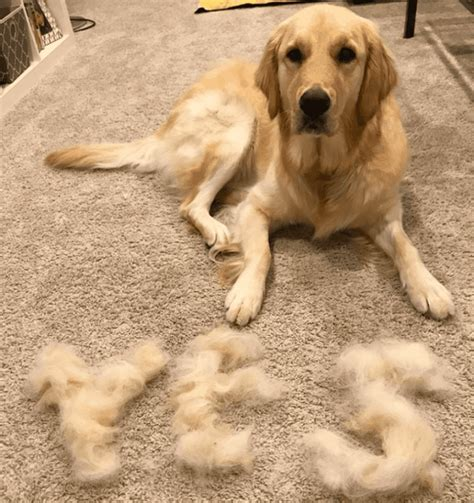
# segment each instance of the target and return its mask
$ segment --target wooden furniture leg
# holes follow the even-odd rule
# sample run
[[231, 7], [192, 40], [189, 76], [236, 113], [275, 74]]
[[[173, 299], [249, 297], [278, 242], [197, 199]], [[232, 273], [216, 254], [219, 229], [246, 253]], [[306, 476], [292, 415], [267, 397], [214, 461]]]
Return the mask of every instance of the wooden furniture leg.
[[404, 33], [404, 38], [412, 38], [414, 35], [416, 17], [417, 7], [418, 0], [407, 0], [407, 4], [406, 13]]

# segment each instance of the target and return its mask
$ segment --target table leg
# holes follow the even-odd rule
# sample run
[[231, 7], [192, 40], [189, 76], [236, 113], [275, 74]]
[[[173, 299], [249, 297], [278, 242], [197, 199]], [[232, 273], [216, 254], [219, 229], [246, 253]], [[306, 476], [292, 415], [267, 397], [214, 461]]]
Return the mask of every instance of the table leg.
[[406, 13], [404, 33], [404, 38], [412, 38], [414, 35], [416, 17], [417, 5], [417, 0], [407, 0], [407, 4]]

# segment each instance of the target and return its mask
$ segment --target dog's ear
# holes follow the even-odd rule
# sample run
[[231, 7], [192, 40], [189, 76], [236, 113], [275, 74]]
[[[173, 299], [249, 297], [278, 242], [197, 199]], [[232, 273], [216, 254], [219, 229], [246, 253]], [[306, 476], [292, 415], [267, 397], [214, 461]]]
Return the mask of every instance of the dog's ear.
[[284, 28], [281, 24], [272, 34], [266, 45], [265, 49], [255, 76], [255, 80], [256, 84], [262, 91], [268, 99], [268, 110], [271, 120], [281, 111], [281, 100], [278, 73], [278, 52], [281, 42]]
[[388, 50], [385, 46], [374, 24], [367, 21], [367, 28], [365, 33], [367, 44], [367, 56], [364, 76], [359, 95], [357, 106], [358, 120], [361, 125], [366, 124], [376, 113], [379, 108], [381, 103], [388, 95], [396, 85], [398, 79], [393, 60]]

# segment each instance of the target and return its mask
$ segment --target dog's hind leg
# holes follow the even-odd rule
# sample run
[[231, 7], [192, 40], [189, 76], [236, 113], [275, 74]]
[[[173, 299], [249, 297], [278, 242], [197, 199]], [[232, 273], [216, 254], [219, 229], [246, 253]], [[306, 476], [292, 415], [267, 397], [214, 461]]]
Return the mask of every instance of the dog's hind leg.
[[208, 246], [221, 245], [230, 241], [230, 232], [226, 225], [220, 222], [210, 214], [210, 208], [217, 194], [222, 188], [232, 177], [235, 171], [235, 165], [228, 165], [222, 164], [217, 167], [215, 175], [202, 182], [197, 189], [196, 194], [189, 203], [186, 199], [180, 206], [180, 215], [191, 223], [201, 234], [204, 240]]
[[207, 171], [210, 172], [197, 186], [192, 188], [180, 206], [180, 215], [187, 220], [200, 232], [208, 246], [218, 246], [227, 244], [230, 240], [230, 232], [227, 226], [223, 223], [219, 221], [210, 214], [210, 208], [217, 195], [221, 190], [236, 174], [241, 165], [241, 155], [229, 155], [219, 157], [205, 156], [207, 159], [207, 165], [201, 169], [201, 172]]
[[177, 188], [183, 198], [179, 213], [198, 229], [209, 246], [228, 243], [229, 232], [226, 226], [211, 216], [209, 212], [216, 195], [236, 174], [240, 167], [244, 170], [251, 147], [255, 124], [255, 114], [253, 108], [244, 98], [224, 90], [213, 89], [192, 93], [178, 104], [162, 127], [152, 136], [126, 144], [108, 144], [80, 145], [56, 151], [48, 155], [45, 161], [47, 165], [57, 168], [74, 168], [97, 169], [127, 168], [142, 172], [159, 172], [167, 185]]
[[183, 104], [175, 121], [174, 127], [164, 133], [176, 146], [174, 157], [174, 169], [178, 187], [182, 190], [183, 198], [179, 213], [198, 229], [208, 246], [223, 245], [229, 242], [230, 233], [226, 225], [211, 216], [210, 209], [217, 195], [237, 174], [239, 170], [245, 170], [250, 163], [250, 156], [254, 127], [254, 112], [247, 104], [237, 97], [228, 95], [223, 92], [212, 91], [196, 95]]

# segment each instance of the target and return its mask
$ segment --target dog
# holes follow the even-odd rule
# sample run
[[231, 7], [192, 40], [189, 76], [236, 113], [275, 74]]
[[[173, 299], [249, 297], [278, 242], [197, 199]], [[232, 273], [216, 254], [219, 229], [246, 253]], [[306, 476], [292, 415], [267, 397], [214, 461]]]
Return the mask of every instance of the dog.
[[[259, 313], [263, 300], [267, 275], [271, 262], [269, 233], [285, 225], [299, 223], [313, 225], [317, 239], [345, 229], [359, 229], [393, 259], [412, 305], [420, 312], [441, 320], [455, 313], [451, 294], [427, 269], [403, 228], [400, 184], [408, 159], [407, 141], [393, 91], [398, 81], [393, 60], [373, 23], [342, 7], [319, 4], [301, 10], [278, 26], [271, 35], [258, 66], [242, 61], [228, 62], [206, 74], [179, 99], [166, 121], [153, 136], [127, 144], [80, 145], [50, 153], [45, 160], [50, 167], [104, 169], [128, 167], [143, 172], [160, 171], [181, 192], [180, 214], [199, 230], [213, 254], [239, 251], [228, 264], [236, 279], [225, 300], [227, 321], [244, 326]], [[215, 201], [230, 207], [231, 224], [227, 225], [210, 212]]]

